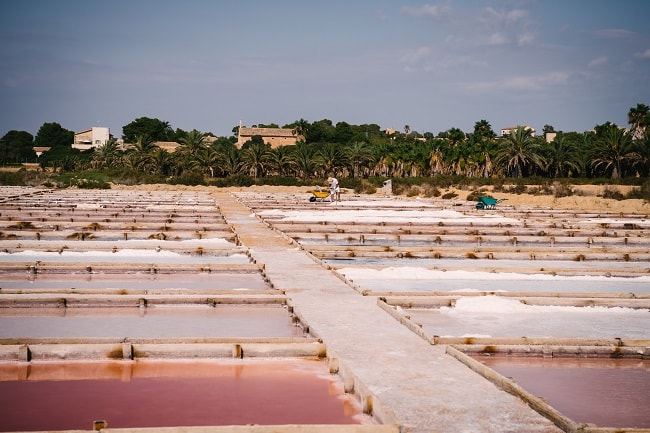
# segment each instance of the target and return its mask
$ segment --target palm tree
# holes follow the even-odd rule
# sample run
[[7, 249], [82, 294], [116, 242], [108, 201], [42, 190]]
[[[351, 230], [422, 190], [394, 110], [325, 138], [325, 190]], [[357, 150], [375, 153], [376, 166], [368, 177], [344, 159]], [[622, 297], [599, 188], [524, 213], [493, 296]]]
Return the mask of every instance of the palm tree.
[[152, 153], [157, 147], [149, 136], [141, 135], [137, 137], [132, 149], [128, 151], [127, 156], [129, 160], [128, 162], [132, 169], [138, 171], [151, 172], [151, 165], [150, 167]]
[[290, 174], [294, 166], [294, 162], [292, 158], [292, 150], [293, 146], [280, 146], [276, 148], [271, 150], [270, 161], [273, 169], [278, 175], [285, 176]]
[[355, 141], [348, 147], [344, 151], [344, 156], [351, 168], [351, 172], [353, 178], [358, 176], [362, 168], [367, 168], [374, 160], [371, 149], [366, 142]]
[[323, 174], [331, 174], [338, 175], [339, 171], [345, 164], [345, 157], [339, 145], [332, 143], [327, 143], [318, 150], [316, 157], [316, 161], [320, 166], [319, 168]]
[[444, 161], [444, 156], [439, 146], [432, 151], [430, 152], [429, 159], [429, 165], [431, 170], [431, 174], [435, 176], [435, 175], [442, 174], [446, 171], [446, 165]]
[[232, 176], [238, 174], [242, 167], [241, 154], [239, 150], [236, 147], [232, 146], [222, 150], [218, 152], [217, 159], [217, 168], [226, 176]]
[[213, 178], [215, 174], [215, 169], [218, 165], [221, 155], [214, 149], [210, 147], [205, 147], [198, 149], [191, 159], [190, 164], [191, 169], [198, 169], [204, 172], [208, 172], [211, 178]]
[[242, 167], [247, 170], [248, 170], [249, 174], [256, 178], [260, 175], [264, 175], [267, 170], [270, 166], [271, 160], [271, 154], [270, 145], [258, 142], [250, 142], [250, 144], [242, 150]]
[[473, 135], [478, 143], [487, 140], [495, 139], [496, 135], [492, 128], [491, 124], [486, 120], [483, 119], [475, 123], [474, 128]]
[[150, 158], [150, 162], [152, 169], [159, 173], [167, 176], [171, 175], [174, 163], [173, 159], [170, 153], [164, 149], [158, 147], [151, 152]]
[[634, 167], [637, 168], [640, 176], [646, 177], [650, 176], [650, 135], [645, 134], [644, 139], [634, 140], [634, 153], [636, 156], [633, 162]]
[[548, 173], [554, 177], [570, 177], [576, 175], [582, 171], [581, 157], [579, 149], [575, 146], [566, 138], [564, 134], [559, 133], [546, 149], [545, 153]]
[[501, 141], [496, 153], [495, 164], [506, 172], [509, 176], [521, 177], [525, 174], [530, 175], [536, 169], [545, 167], [545, 160], [541, 153], [540, 143], [531, 135], [531, 131], [523, 126], [519, 126]]
[[300, 120], [296, 121], [292, 130], [292, 133], [297, 136], [299, 140], [304, 141], [306, 140], [307, 134], [308, 134], [310, 125], [309, 122], [301, 118]]
[[299, 142], [294, 148], [291, 157], [295, 168], [299, 176], [304, 179], [315, 175], [317, 167], [316, 153], [314, 147], [303, 142]]
[[187, 135], [179, 140], [179, 142], [183, 147], [180, 149], [187, 152], [191, 155], [196, 155], [200, 150], [205, 148], [205, 139], [208, 133], [202, 133], [195, 129], [186, 134]]
[[631, 131], [633, 139], [640, 139], [645, 135], [646, 129], [650, 124], [650, 107], [644, 104], [637, 104], [637, 108], [631, 108], [628, 113], [628, 122], [631, 126]]
[[372, 148], [373, 154], [373, 158], [376, 162], [374, 166], [370, 171], [370, 174], [374, 176], [390, 177], [394, 177], [393, 169], [397, 158], [395, 154], [393, 145], [385, 142], [381, 142]]
[[119, 147], [117, 140], [113, 138], [109, 140], [104, 144], [95, 149], [91, 163], [94, 168], [101, 169], [117, 166], [121, 164], [122, 156], [122, 152]]
[[445, 137], [449, 142], [451, 146], [455, 146], [462, 142], [466, 139], [466, 135], [460, 128], [453, 127], [444, 133]]
[[639, 156], [633, 150], [631, 135], [621, 128], [614, 124], [609, 122], [596, 128], [597, 132], [595, 145], [591, 151], [591, 166], [595, 172], [606, 173], [610, 173], [611, 179], [617, 179], [623, 176], [627, 168], [631, 168], [635, 163]]

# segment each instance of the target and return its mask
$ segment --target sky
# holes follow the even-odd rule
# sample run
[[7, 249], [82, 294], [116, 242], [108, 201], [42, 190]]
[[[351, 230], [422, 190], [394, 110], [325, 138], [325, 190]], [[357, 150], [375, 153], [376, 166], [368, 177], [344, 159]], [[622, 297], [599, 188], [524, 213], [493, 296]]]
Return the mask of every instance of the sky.
[[312, 122], [324, 119], [352, 124], [376, 124], [385, 128], [437, 133], [454, 127], [470, 133], [478, 121], [487, 120], [495, 132], [507, 126], [530, 125], [540, 132], [546, 124], [562, 131], [585, 131], [608, 121], [627, 127], [627, 112], [639, 103], [650, 104], [650, 0], [471, 0], [461, 1], [315, 0], [184, 0], [3, 0], [0, 4], [0, 137], [10, 130], [23, 130], [35, 135], [43, 123], [56, 122], [75, 133], [96, 126], [108, 126], [115, 137], [122, 136], [122, 127], [143, 116], [169, 122], [171, 127], [230, 136], [240, 120], [244, 126], [274, 123], [281, 126], [302, 119]]

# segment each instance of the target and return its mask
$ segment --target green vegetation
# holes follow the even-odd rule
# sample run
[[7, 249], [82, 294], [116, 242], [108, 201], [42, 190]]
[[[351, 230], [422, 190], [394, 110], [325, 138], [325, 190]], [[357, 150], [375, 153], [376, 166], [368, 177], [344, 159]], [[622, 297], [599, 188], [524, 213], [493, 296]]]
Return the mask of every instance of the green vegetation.
[[[359, 192], [375, 192], [386, 179], [392, 179], [395, 192], [439, 197], [447, 193], [443, 190], [453, 185], [476, 190], [491, 184], [496, 191], [554, 194], [559, 197], [573, 194], [569, 184], [585, 183], [628, 184], [639, 186], [629, 196], [649, 198], [650, 154], [650, 108], [643, 104], [638, 104], [628, 112], [629, 130], [608, 122], [586, 132], [556, 132], [551, 125], [544, 125], [544, 132], [557, 134], [548, 142], [545, 136], [533, 136], [527, 128], [519, 127], [506, 136], [498, 137], [487, 120], [476, 121], [473, 131], [466, 133], [455, 127], [435, 134], [428, 132], [420, 133], [405, 125], [403, 132], [383, 131], [375, 124], [356, 125], [324, 119], [312, 123], [302, 119], [282, 127], [292, 129], [301, 139], [296, 145], [273, 148], [259, 136], [253, 137], [240, 148], [236, 146], [236, 136], [218, 138], [208, 132], [172, 130], [168, 122], [141, 116], [123, 127], [125, 146], [113, 139], [94, 150], [82, 152], [71, 148], [74, 134], [55, 123], [44, 123], [35, 138], [25, 131], [10, 131], [0, 139], [0, 165], [8, 167], [36, 161], [40, 170], [8, 170], [0, 173], [0, 184], [31, 185], [44, 183], [54, 187], [109, 188], [111, 183], [127, 184], [158, 183], [190, 185], [245, 186], [257, 184], [286, 185], [321, 185], [328, 176], [337, 176], [343, 187]], [[179, 145], [173, 153], [156, 146], [156, 141], [175, 141]], [[33, 146], [51, 147], [37, 159]], [[611, 198], [622, 198], [608, 189]], [[257, 126], [279, 127], [273, 124]]]

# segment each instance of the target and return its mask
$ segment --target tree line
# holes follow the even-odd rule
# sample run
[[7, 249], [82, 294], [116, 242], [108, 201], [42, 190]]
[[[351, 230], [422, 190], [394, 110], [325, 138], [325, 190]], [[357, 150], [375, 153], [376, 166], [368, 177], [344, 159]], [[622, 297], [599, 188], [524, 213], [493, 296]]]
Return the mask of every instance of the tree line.
[[[352, 125], [345, 122], [334, 123], [327, 119], [311, 122], [301, 119], [282, 127], [292, 129], [300, 139], [296, 145], [273, 148], [259, 136], [254, 136], [240, 148], [236, 146], [238, 126], [234, 127], [230, 137], [220, 137], [196, 130], [186, 131], [171, 128], [169, 122], [141, 117], [123, 127], [123, 142], [130, 144], [123, 148], [115, 138], [97, 148], [82, 152], [71, 148], [74, 134], [55, 123], [44, 123], [34, 138], [26, 131], [9, 131], [0, 141], [0, 164], [38, 162], [42, 168], [53, 172], [118, 171], [149, 177], [159, 181], [188, 178], [203, 182], [239, 176], [255, 179], [278, 177], [291, 177], [306, 180], [334, 175], [343, 178], [401, 178], [449, 175], [477, 178], [511, 177], [576, 178], [603, 178], [648, 177], [650, 173], [650, 108], [644, 104], [639, 104], [628, 111], [629, 128], [623, 128], [611, 122], [596, 126], [592, 132], [556, 132], [551, 125], [545, 125], [543, 133], [555, 133], [554, 139], [549, 142], [543, 136], [533, 136], [530, 130], [521, 125], [504, 137], [497, 136], [489, 122], [484, 120], [476, 121], [473, 131], [466, 133], [455, 127], [437, 134], [415, 132], [406, 124], [403, 130], [388, 134], [375, 124]], [[176, 152], [170, 153], [155, 145], [156, 141], [174, 141], [180, 144]], [[45, 146], [53, 148], [38, 158], [31, 149], [35, 146]], [[280, 127], [274, 124], [258, 127]]]

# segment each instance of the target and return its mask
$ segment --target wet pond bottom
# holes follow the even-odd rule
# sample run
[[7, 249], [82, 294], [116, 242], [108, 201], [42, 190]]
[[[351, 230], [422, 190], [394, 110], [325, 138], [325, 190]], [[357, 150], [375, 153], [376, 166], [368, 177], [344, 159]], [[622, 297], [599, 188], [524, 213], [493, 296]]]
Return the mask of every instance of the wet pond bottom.
[[26, 308], [0, 309], [0, 338], [112, 337], [151, 338], [213, 337], [301, 337], [303, 333], [302, 328], [296, 326], [286, 308], [281, 305], [219, 305], [215, 307], [194, 305], [192, 306], [162, 306], [142, 308], [133, 307], [45, 308]]
[[337, 376], [329, 375], [327, 362], [318, 360], [292, 359], [281, 360], [155, 361], [38, 363], [0, 364], [0, 431], [34, 431], [76, 429], [90, 430], [94, 420], [106, 420], [110, 428], [260, 424], [265, 425], [290, 424], [349, 424], [370, 423], [368, 417], [361, 415], [360, 407], [353, 397], [345, 394]]
[[650, 391], [650, 360], [583, 358], [538, 358], [497, 356], [495, 357], [477, 357], [478, 360], [506, 377], [510, 377], [527, 391], [546, 400], [553, 407], [575, 422], [595, 424], [600, 427], [627, 427], [650, 428]]
[[68, 289], [72, 288], [81, 289], [142, 289], [153, 290], [176, 289], [212, 290], [238, 290], [245, 291], [268, 290], [269, 288], [261, 273], [216, 272], [155, 274], [139, 272], [125, 273], [77, 273], [55, 274], [32, 274], [25, 272], [9, 272], [1, 274], [3, 289], [20, 289], [27, 290], [31, 288], [42, 289]]

